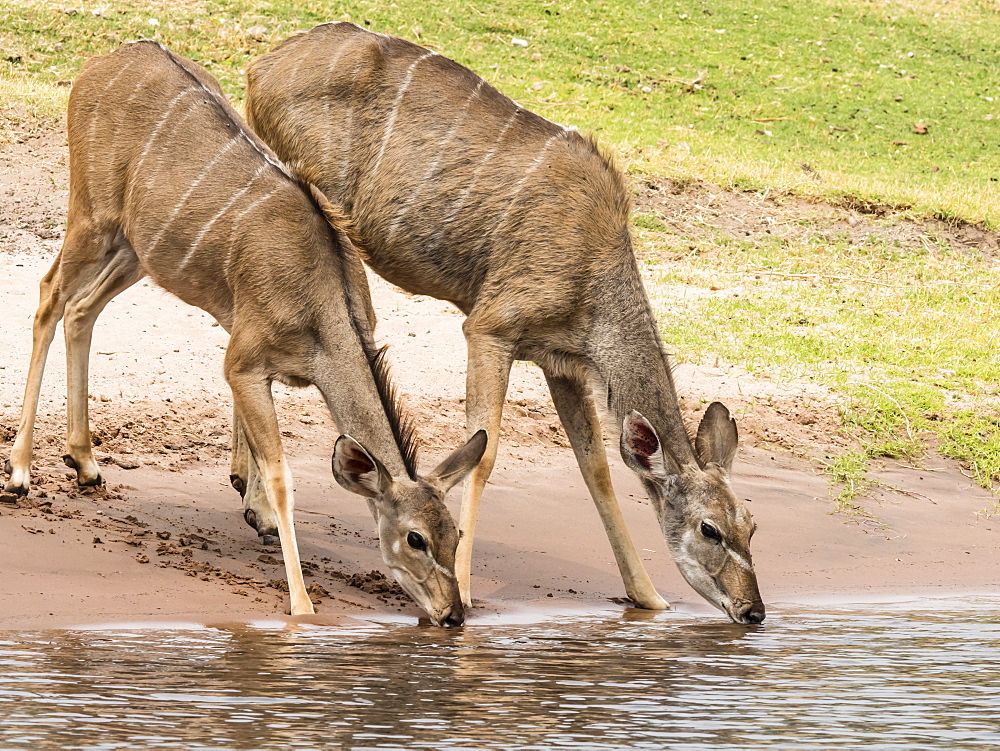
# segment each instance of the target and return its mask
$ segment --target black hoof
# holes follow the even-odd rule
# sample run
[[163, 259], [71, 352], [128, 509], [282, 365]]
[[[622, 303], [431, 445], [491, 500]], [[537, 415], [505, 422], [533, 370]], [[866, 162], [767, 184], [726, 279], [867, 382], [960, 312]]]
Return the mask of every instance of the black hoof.
[[246, 484], [243, 478], [236, 474], [230, 474], [230, 480], [232, 485], [240, 494], [242, 498], [245, 494], [246, 490]]
[[1, 493], [0, 491], [0, 502], [11, 504], [16, 504], [19, 498], [27, 496], [28, 492], [28, 488], [23, 485], [5, 487]]
[[74, 470], [78, 470], [78, 465], [74, 458], [70, 454], [66, 454], [62, 456], [62, 460], [66, 466]]
[[99, 486], [103, 484], [103, 479], [101, 475], [97, 475], [97, 477], [93, 479], [84, 481], [78, 481], [78, 485], [81, 487], [94, 487]]
[[9, 459], [5, 461], [4, 470], [6, 474], [11, 475], [13, 471], [13, 468], [10, 460]]

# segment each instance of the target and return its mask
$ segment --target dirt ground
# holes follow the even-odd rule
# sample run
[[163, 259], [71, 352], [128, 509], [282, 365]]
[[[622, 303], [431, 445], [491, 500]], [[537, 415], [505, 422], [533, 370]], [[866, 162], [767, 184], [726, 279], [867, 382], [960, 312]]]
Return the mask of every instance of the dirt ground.
[[[91, 358], [91, 411], [94, 439], [106, 486], [81, 491], [61, 459], [65, 430], [65, 366], [58, 336], [50, 354], [36, 431], [33, 489], [27, 499], [2, 498], [0, 505], [0, 630], [148, 620], [210, 622], [282, 618], [286, 603], [280, 548], [263, 545], [242, 519], [239, 495], [228, 485], [229, 395], [220, 370], [227, 336], [209, 317], [142, 282], [112, 302], [98, 323]], [[995, 501], [955, 464], [932, 455], [919, 467], [887, 465], [877, 471], [881, 483], [867, 503], [872, 518], [836, 514], [817, 459], [846, 445], [837, 428], [835, 399], [810, 383], [762, 381], [732, 366], [678, 367], [675, 376], [686, 415], [694, 424], [707, 401], [722, 399], [737, 415], [743, 439], [733, 481], [759, 523], [753, 553], [765, 603], [778, 603], [1000, 592], [996, 571], [1000, 521], [977, 513]], [[538, 608], [597, 608], [624, 595], [611, 552], [536, 366], [517, 362], [507, 403], [498, 465], [484, 498], [474, 564], [475, 617]], [[383, 573], [373, 524], [364, 502], [337, 487], [328, 469], [336, 431], [315, 391], [276, 388], [281, 424], [296, 479], [297, 524], [306, 577], [317, 603], [317, 622], [336, 623], [347, 618], [416, 618], [420, 613]], [[0, 456], [8, 456], [18, 420], [39, 280], [58, 251], [65, 217], [68, 174], [63, 131], [46, 127], [0, 145], [0, 246], [3, 349], [0, 353]], [[422, 467], [427, 468], [463, 439], [464, 348], [460, 313], [439, 301], [408, 295], [371, 275], [381, 341], [390, 343], [395, 379], [422, 435]], [[728, 193], [709, 186], [641, 181], [637, 203], [687, 232], [724, 231], [750, 238], [802, 214], [852, 234], [884, 231], [856, 209]], [[680, 610], [714, 613], [685, 583], [671, 562], [648, 501], [634, 476], [609, 449], [616, 486], [633, 536], [660, 591]], [[930, 232], [950, 233], [948, 241], [995, 251], [997, 238], [974, 230], [901, 222], [894, 231], [916, 244]], [[457, 517], [460, 492], [456, 489], [448, 501]]]

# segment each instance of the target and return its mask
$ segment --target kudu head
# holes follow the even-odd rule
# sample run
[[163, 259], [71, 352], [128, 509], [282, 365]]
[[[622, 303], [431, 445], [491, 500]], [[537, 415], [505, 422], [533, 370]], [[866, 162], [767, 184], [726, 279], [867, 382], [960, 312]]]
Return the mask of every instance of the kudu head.
[[661, 441], [653, 427], [642, 415], [634, 411], [624, 419], [620, 450], [627, 464], [640, 475], [654, 504], [663, 533], [677, 565], [686, 580], [696, 591], [738, 623], [760, 623], [765, 616], [750, 553], [750, 540], [756, 527], [744, 503], [735, 496], [729, 482], [729, 473], [737, 450], [738, 434], [735, 422], [724, 405], [715, 401], [708, 408], [699, 426], [695, 443], [697, 463], [681, 464]]
[[368, 498], [377, 522], [380, 547], [384, 560], [401, 586], [418, 605], [425, 610], [436, 625], [459, 626], [464, 623], [465, 613], [455, 573], [455, 557], [459, 536], [456, 526], [443, 501], [445, 494], [478, 464], [486, 448], [488, 434], [481, 430], [437, 466], [430, 475], [412, 480], [406, 477], [393, 477], [381, 462], [350, 436], [341, 435], [335, 445], [332, 461], [334, 476], [340, 485], [350, 491]]

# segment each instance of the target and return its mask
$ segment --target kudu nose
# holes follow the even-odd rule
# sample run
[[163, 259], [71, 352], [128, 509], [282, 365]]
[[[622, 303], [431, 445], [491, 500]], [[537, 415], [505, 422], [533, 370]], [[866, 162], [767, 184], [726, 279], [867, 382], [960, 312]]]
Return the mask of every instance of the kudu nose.
[[765, 618], [766, 613], [765, 608], [762, 602], [752, 603], [743, 613], [742, 616], [745, 622], [751, 624], [760, 624]]
[[451, 612], [441, 621], [441, 625], [445, 627], [458, 627], [463, 625], [465, 620], [464, 612]]

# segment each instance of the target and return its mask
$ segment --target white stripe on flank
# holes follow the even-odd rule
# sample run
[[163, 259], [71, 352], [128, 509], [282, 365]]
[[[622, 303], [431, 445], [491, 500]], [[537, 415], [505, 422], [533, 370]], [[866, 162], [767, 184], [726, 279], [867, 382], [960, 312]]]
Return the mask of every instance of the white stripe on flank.
[[428, 51], [412, 63], [407, 70], [403, 85], [401, 87], [394, 101], [392, 110], [389, 116], [379, 152], [374, 164], [369, 173], [374, 176], [378, 170], [393, 130], [398, 111], [406, 92], [411, 84], [416, 66], [425, 59], [438, 54], [432, 51]]
[[294, 178], [285, 164], [270, 153], [266, 148], [262, 147], [252, 134], [246, 131], [237, 123], [243, 138], [250, 146], [264, 158], [267, 163], [276, 168], [287, 177], [294, 180]]
[[261, 204], [268, 200], [280, 191], [281, 187], [276, 187], [252, 202], [233, 218], [231, 225], [232, 226], [229, 238], [229, 244], [225, 261], [224, 272], [227, 283], [229, 283], [229, 271], [233, 248], [233, 240], [232, 236], [235, 231], [237, 225], [242, 219], [246, 215], [257, 208]]
[[148, 138], [146, 143], [136, 163], [135, 172], [138, 172], [161, 130], [169, 118], [177, 104], [187, 95], [200, 90], [195, 87], [190, 87], [180, 92], [171, 100], [160, 119]]
[[347, 180], [350, 170], [350, 158], [353, 139], [354, 109], [352, 104], [349, 99], [346, 104], [344, 116], [341, 129], [341, 137], [343, 138], [340, 177], [338, 184], [342, 189], [349, 190], [347, 184]]
[[111, 143], [117, 143], [119, 133], [124, 119], [128, 114], [130, 106], [143, 91], [143, 87], [146, 81], [145, 77], [139, 80], [135, 85], [130, 96], [121, 107], [118, 108], [119, 119], [111, 138]]
[[448, 226], [461, 210], [477, 183], [479, 175], [499, 149], [504, 137], [522, 111], [519, 107], [510, 116], [501, 130], [494, 145], [485, 155], [470, 177], [467, 187], [463, 190], [448, 216], [446, 217], [430, 242], [430, 247], [435, 247], [440, 241]]
[[[162, 172], [160, 166], [165, 160], [169, 162], [173, 160], [177, 151], [177, 147], [172, 148], [162, 148], [158, 150], [152, 150], [146, 161], [145, 180], [145, 192], [152, 192], [162, 181]], [[174, 117], [168, 132], [175, 133], [183, 133], [185, 123], [192, 118], [198, 118], [203, 115], [195, 105], [187, 108], [181, 113]], [[140, 186], [140, 177], [137, 172], [136, 179], [129, 185], [130, 195]]]
[[564, 133], [559, 133], [550, 137], [546, 142], [536, 158], [531, 163], [520, 180], [515, 184], [506, 209], [483, 241], [480, 247], [484, 246], [503, 225], [515, 205], [517, 197], [530, 177], [544, 161], [551, 144], [558, 138], [564, 137]]
[[[336, 135], [338, 128], [330, 116], [332, 99], [329, 90], [334, 78], [339, 72], [335, 67], [346, 50], [346, 46], [340, 48], [329, 64], [324, 86], [320, 94], [323, 98], [323, 121], [328, 124], [324, 140], [324, 147], [327, 163], [332, 164], [334, 156], [338, 153]], [[345, 149], [343, 156], [347, 159], [347, 153]]]
[[[243, 126], [241, 121], [238, 117], [230, 117], [238, 131], [249, 145], [262, 156], [269, 163], [280, 170], [286, 176], [291, 177], [287, 167], [279, 160], [270, 154], [268, 150], [257, 141], [254, 135], [248, 132]], [[229, 115], [231, 111], [231, 106], [224, 96], [213, 90], [196, 78], [197, 85], [203, 92], [221, 104], [224, 112]]]
[[[344, 116], [340, 134], [342, 139], [341, 148], [342, 154], [340, 176], [337, 186], [341, 191], [350, 191], [351, 187], [347, 184], [351, 166], [351, 152], [353, 141], [353, 130], [355, 118], [355, 110], [352, 99], [348, 98], [344, 103]], [[361, 66], [357, 64], [347, 73], [352, 78], [356, 78]]]
[[158, 246], [169, 227], [184, 205], [206, 176], [232, 147], [241, 140], [237, 135], [231, 139], [203, 169], [175, 206], [157, 234], [148, 247], [147, 252], [152, 252]]
[[[89, 155], [93, 155], [95, 141], [98, 121], [97, 116], [101, 103], [101, 99], [108, 91], [130, 67], [134, 64], [135, 60], [131, 60], [120, 68], [118, 72], [114, 75], [102, 89], [100, 94], [95, 99], [95, 104], [92, 114], [92, 118], [88, 140]], [[88, 172], [92, 174], [94, 167], [94, 160], [90, 159], [87, 166]]]
[[178, 265], [177, 270], [183, 270], [193, 257], [200, 244], [213, 225], [248, 191], [256, 180], [266, 169], [267, 165], [261, 165], [251, 178], [247, 182], [243, 188], [233, 195], [231, 199], [211, 218], [201, 230], [192, 243], [191, 247]]
[[293, 66], [288, 75], [287, 79], [293, 86], [297, 79], [302, 66], [311, 55], [312, 50], [306, 45], [304, 54], [300, 56], [300, 57]]
[[[272, 156], [266, 148], [261, 146], [253, 134], [249, 133], [243, 126], [241, 121], [238, 117], [231, 120], [236, 127], [238, 131], [249, 145], [263, 157], [266, 161], [280, 170], [286, 176], [291, 177], [286, 165], [279, 160]], [[231, 110], [231, 106], [224, 96], [207, 87], [204, 83], [199, 80], [197, 82], [203, 91], [222, 105], [224, 112], [228, 115]]]
[[453, 140], [459, 128], [465, 121], [468, 115], [468, 110], [474, 98], [478, 96], [482, 87], [486, 83], [484, 79], [480, 79], [477, 86], [466, 100], [448, 133], [440, 144], [438, 155], [429, 166], [418, 183], [415, 190], [400, 208], [386, 234], [384, 242], [386, 246], [390, 246], [395, 234], [398, 230], [400, 224], [420, 194], [424, 186], [428, 184], [438, 167], [445, 154], [447, 147]]
[[539, 154], [526, 171], [523, 177], [519, 180], [514, 189], [511, 199], [511, 204], [515, 200], [520, 191], [530, 176], [544, 161], [548, 151], [553, 141], [564, 135], [560, 133], [552, 136], [547, 140]]

